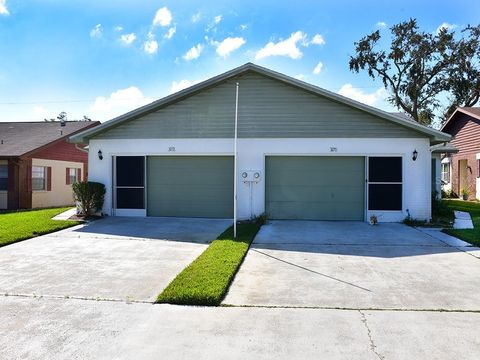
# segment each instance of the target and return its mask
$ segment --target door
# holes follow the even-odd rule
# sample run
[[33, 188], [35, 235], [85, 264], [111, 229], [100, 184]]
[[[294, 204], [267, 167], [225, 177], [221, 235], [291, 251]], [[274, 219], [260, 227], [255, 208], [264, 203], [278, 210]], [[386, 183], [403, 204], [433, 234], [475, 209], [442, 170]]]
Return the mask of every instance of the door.
[[233, 218], [233, 157], [229, 156], [150, 156], [147, 161], [148, 177], [147, 201], [148, 205], [146, 213], [150, 216], [198, 217], [213, 218]]
[[338, 220], [364, 220], [365, 166], [363, 157], [329, 157], [307, 156], [268, 156], [265, 161], [266, 183], [266, 208], [267, 216], [272, 219]]
[[145, 156], [115, 156], [115, 177], [114, 208], [120, 210], [140, 210], [145, 209]]

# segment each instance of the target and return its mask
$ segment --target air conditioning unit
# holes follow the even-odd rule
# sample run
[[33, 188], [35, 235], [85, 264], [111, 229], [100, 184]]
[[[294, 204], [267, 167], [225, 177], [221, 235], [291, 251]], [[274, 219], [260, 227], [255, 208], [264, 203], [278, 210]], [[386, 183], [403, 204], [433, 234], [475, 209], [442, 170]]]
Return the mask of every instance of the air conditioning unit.
[[258, 170], [245, 170], [241, 171], [241, 180], [246, 183], [249, 182], [253, 182], [258, 183], [261, 179], [261, 172]]

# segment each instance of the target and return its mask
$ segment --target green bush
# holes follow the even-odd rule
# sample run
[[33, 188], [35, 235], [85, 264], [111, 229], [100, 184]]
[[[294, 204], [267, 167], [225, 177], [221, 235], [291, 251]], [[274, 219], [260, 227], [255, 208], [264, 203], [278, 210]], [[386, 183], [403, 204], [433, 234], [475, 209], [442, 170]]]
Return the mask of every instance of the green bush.
[[104, 185], [100, 183], [96, 182], [77, 182], [72, 185], [73, 192], [75, 201], [79, 204], [81, 211], [82, 215], [88, 216], [97, 211], [102, 209], [106, 190]]

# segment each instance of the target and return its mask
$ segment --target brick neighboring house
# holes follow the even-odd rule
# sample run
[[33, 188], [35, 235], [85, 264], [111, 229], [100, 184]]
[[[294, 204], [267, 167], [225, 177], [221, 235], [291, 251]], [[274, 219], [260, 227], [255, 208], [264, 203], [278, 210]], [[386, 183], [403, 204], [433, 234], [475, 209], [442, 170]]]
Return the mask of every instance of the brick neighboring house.
[[475, 198], [480, 199], [480, 107], [462, 107], [455, 110], [442, 128], [442, 131], [452, 135], [454, 137], [451, 143], [459, 150], [457, 154], [453, 154], [442, 159], [442, 178], [444, 185], [444, 190], [449, 190], [461, 197], [463, 188], [469, 192], [469, 199]]
[[73, 204], [71, 184], [77, 180], [86, 179], [87, 171], [88, 154], [84, 151], [78, 149], [75, 145], [68, 142], [68, 137], [76, 133], [101, 124], [97, 122], [84, 122], [66, 121], [64, 122], [0, 122], [0, 209], [6, 209], [10, 210], [69, 205]]

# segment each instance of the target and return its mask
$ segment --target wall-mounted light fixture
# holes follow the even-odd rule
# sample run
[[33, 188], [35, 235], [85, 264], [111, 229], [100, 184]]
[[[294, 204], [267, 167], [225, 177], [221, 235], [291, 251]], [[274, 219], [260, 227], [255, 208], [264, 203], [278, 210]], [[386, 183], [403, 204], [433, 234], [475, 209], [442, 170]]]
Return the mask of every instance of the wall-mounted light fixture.
[[413, 152], [412, 156], [412, 160], [415, 161], [417, 160], [418, 154], [417, 150], [415, 149]]
[[98, 158], [101, 160], [103, 160], [103, 155], [101, 150], [99, 150], [98, 153]]

